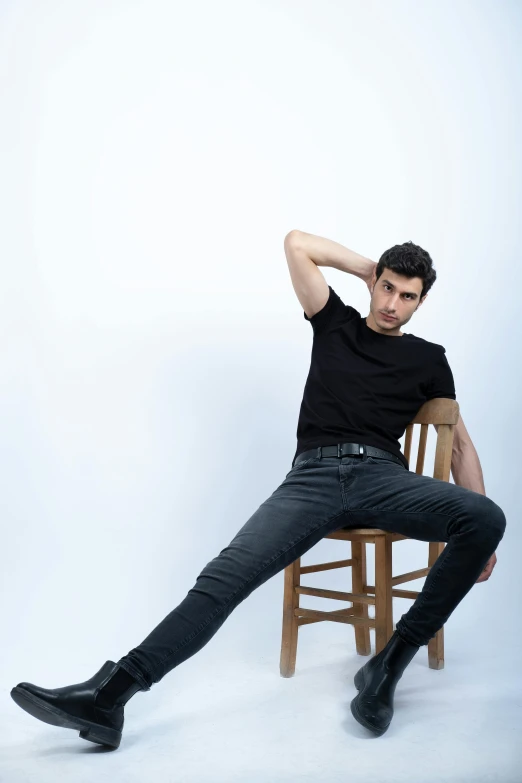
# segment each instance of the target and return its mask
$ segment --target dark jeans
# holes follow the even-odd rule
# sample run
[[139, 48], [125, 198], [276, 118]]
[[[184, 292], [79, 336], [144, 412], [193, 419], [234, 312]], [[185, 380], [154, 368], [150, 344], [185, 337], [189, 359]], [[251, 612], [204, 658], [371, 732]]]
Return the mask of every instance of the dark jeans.
[[147, 690], [168, 672], [201, 649], [214, 635], [237, 605], [258, 587], [301, 556], [330, 532], [343, 527], [381, 528], [423, 541], [448, 542], [431, 569], [417, 599], [396, 625], [397, 630], [406, 640], [418, 645], [426, 645], [473, 586], [504, 535], [506, 519], [500, 507], [487, 497], [457, 485], [412, 472], [392, 460], [354, 455], [341, 457], [314, 457], [293, 466], [282, 483], [258, 508], [225, 549], [207, 564], [182, 602], [160, 622], [142, 642], [118, 662]]

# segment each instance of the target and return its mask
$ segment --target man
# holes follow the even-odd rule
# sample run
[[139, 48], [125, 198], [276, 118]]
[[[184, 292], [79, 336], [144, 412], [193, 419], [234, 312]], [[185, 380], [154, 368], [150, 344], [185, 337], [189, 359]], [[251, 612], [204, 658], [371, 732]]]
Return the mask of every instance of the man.
[[[205, 567], [183, 601], [135, 648], [117, 662], [107, 661], [93, 677], [83, 683], [52, 689], [21, 682], [10, 694], [25, 711], [48, 723], [81, 731], [79, 737], [115, 748], [120, 744], [126, 702], [138, 691], [146, 691], [179, 664], [203, 648], [236, 606], [258, 587], [302, 555], [330, 532], [343, 527], [378, 527], [424, 541], [444, 541], [448, 543], [428, 574], [423, 588], [413, 605], [400, 619], [386, 647], [366, 663], [354, 676], [358, 694], [351, 703], [354, 718], [376, 735], [382, 735], [391, 724], [395, 686], [420, 646], [428, 643], [475, 583], [488, 579], [496, 561], [495, 551], [505, 532], [506, 518], [499, 506], [486, 496], [478, 457], [461, 418], [455, 428], [451, 468], [456, 484], [412, 473], [397, 441], [424, 401], [439, 397], [456, 399], [453, 378], [443, 347], [401, 330], [424, 301], [436, 278], [429, 253], [411, 242], [391, 247], [376, 263], [328, 239], [293, 230], [286, 236], [284, 245], [292, 283], [313, 333], [311, 364], [304, 391], [297, 428], [297, 448], [291, 469], [283, 482], [255, 512], [225, 549]], [[319, 266], [330, 266], [355, 275], [366, 283], [371, 294], [370, 311], [366, 318], [344, 303], [323, 277]]]

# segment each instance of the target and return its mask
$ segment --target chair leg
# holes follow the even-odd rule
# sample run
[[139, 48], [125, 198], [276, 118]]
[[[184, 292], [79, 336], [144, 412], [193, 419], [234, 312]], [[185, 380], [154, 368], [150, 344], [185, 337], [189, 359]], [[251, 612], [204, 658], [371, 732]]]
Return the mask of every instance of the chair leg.
[[429, 668], [439, 670], [444, 668], [444, 627], [442, 627], [428, 643], [428, 652]]
[[375, 538], [375, 631], [376, 655], [386, 646], [393, 633], [392, 574], [392, 540], [387, 534]]
[[295, 615], [295, 611], [299, 606], [299, 596], [295, 588], [300, 585], [300, 567], [301, 559], [299, 558], [284, 569], [284, 597], [282, 631], [282, 640], [280, 662], [280, 674], [284, 677], [293, 677], [295, 670], [298, 636], [298, 619]]
[[[366, 553], [366, 546], [365, 542], [358, 542], [352, 541], [351, 545], [352, 561], [352, 593], [364, 593], [364, 588], [367, 584]], [[368, 626], [360, 625], [354, 624], [356, 645], [356, 650], [359, 655], [370, 655], [371, 651], [370, 630]], [[368, 608], [368, 604], [353, 602], [353, 616], [368, 619], [369, 615]]]
[[[428, 652], [429, 668], [439, 670], [444, 668], [444, 627], [442, 627], [428, 643]], [[445, 542], [429, 542], [429, 557], [428, 566], [431, 568], [442, 552], [445, 546]]]

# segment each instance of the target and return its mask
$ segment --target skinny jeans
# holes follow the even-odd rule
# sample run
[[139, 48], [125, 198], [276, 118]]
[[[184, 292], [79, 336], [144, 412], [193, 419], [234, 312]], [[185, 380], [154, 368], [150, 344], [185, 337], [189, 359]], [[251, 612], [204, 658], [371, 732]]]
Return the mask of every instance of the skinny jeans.
[[356, 455], [341, 456], [315, 456], [294, 464], [279, 487], [261, 504], [226, 547], [204, 567], [184, 599], [149, 634], [145, 639], [117, 662], [147, 690], [175, 667], [196, 653], [211, 639], [234, 609], [258, 587], [300, 557], [328, 534], [341, 528], [378, 528], [423, 541], [446, 542], [446, 546], [432, 567], [416, 600], [396, 624], [396, 630], [406, 641], [419, 646], [427, 645], [476, 582], [504, 535], [506, 520], [503, 510], [490, 498], [455, 484], [415, 473], [391, 459]]

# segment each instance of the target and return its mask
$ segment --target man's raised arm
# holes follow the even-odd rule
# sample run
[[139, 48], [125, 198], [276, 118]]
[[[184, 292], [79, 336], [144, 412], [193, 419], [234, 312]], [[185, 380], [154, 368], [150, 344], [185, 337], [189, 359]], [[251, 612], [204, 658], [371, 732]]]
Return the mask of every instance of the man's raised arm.
[[293, 287], [306, 315], [310, 318], [324, 307], [329, 297], [329, 286], [318, 266], [329, 266], [354, 275], [362, 279], [370, 290], [373, 271], [377, 264], [371, 260], [331, 240], [297, 230], [292, 230], [285, 236], [284, 247]]

